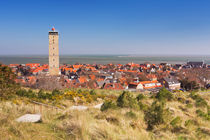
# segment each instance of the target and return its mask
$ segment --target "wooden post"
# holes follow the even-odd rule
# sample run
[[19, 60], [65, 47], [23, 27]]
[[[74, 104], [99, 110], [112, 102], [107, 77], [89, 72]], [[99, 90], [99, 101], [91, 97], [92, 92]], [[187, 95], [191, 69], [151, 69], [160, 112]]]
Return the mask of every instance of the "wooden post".
[[34, 115], [35, 113], [35, 103], [34, 105]]
[[42, 114], [42, 105], [40, 105], [40, 114]]

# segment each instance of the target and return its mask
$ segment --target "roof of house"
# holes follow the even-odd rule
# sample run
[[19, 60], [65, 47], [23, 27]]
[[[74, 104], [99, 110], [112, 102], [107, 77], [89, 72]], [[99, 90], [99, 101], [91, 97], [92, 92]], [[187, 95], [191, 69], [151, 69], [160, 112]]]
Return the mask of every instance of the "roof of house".
[[181, 83], [174, 77], [165, 77], [163, 78], [165, 82], [166, 81], [168, 84], [174, 84]]

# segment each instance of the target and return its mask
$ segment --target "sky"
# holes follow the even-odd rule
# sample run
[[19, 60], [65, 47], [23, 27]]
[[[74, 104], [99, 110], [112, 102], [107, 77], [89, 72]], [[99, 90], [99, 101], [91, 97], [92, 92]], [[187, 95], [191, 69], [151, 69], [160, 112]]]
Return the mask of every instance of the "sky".
[[162, 55], [210, 55], [210, 0], [65, 0], [0, 0], [0, 55], [48, 55], [48, 31], [54, 26], [59, 33], [59, 50], [61, 55], [88, 54], [98, 54], [96, 55], [109, 54]]

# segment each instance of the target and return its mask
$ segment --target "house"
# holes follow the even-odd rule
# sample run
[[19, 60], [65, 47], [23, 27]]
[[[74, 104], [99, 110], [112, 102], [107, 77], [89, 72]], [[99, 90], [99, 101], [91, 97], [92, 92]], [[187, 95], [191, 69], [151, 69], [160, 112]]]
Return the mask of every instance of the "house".
[[136, 89], [138, 84], [139, 83], [130, 82], [132, 83], [129, 83], [125, 89]]
[[189, 65], [193, 68], [202, 68], [204, 66], [204, 62], [196, 62], [190, 61], [186, 63], [188, 64], [186, 65]]
[[174, 77], [170, 77], [172, 76], [168, 77], [164, 77], [161, 81], [164, 86], [169, 89], [173, 90], [180, 89], [181, 83]]
[[153, 74], [149, 74], [146, 76], [149, 80], [154, 81], [156, 81], [157, 80], [157, 76]]
[[149, 89], [162, 87], [161, 83], [160, 83], [156, 80], [152, 81], [145, 81], [139, 82], [136, 88], [136, 89], [143, 90], [144, 89], [145, 90]]
[[115, 90], [123, 90], [123, 86], [119, 83], [107, 83], [104, 85], [104, 89]]

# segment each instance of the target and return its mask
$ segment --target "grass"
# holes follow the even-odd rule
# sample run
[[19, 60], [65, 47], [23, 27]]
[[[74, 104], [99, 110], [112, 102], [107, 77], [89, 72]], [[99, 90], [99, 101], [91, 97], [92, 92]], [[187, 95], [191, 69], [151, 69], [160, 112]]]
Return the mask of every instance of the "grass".
[[[173, 140], [181, 139], [210, 139], [210, 121], [200, 116], [196, 113], [196, 110], [200, 110], [206, 114], [208, 113], [207, 107], [197, 106], [196, 101], [190, 97], [190, 93], [185, 92], [181, 93], [173, 93], [174, 99], [171, 101], [166, 101], [164, 107], [171, 113], [171, 117], [165, 122], [155, 126], [153, 130], [147, 130], [147, 124], [145, 120], [145, 109], [136, 109], [124, 107], [120, 108], [109, 109], [105, 111], [100, 111], [99, 109], [89, 108], [88, 110], [80, 111], [67, 109], [76, 103], [74, 101], [62, 99], [61, 102], [67, 108], [62, 111], [58, 111], [48, 108], [43, 107], [42, 116], [42, 123], [19, 123], [15, 121], [15, 119], [27, 113], [34, 113], [34, 108], [33, 104], [26, 102], [25, 98], [19, 98], [14, 101], [0, 101], [0, 136], [1, 140], [6, 140], [10, 139], [15, 140], [55, 140], [104, 140], [137, 140], [142, 139], [146, 140], [153, 139], [175, 139]], [[107, 96], [112, 96], [114, 95], [118, 97], [122, 91], [95, 90], [96, 94], [104, 94]], [[148, 97], [151, 95], [144, 95], [146, 96], [139, 101], [148, 108], [149, 108], [156, 99]], [[203, 93], [197, 93], [199, 97], [205, 100], [208, 106], [210, 103], [210, 91]], [[90, 106], [106, 100], [106, 97], [102, 100], [96, 100], [91, 103], [85, 104]], [[113, 104], [117, 102], [116, 97], [110, 98], [107, 99], [112, 99]], [[135, 99], [140, 93], [131, 93]], [[39, 113], [37, 106], [36, 113]], [[186, 106], [190, 103], [190, 107]]]

